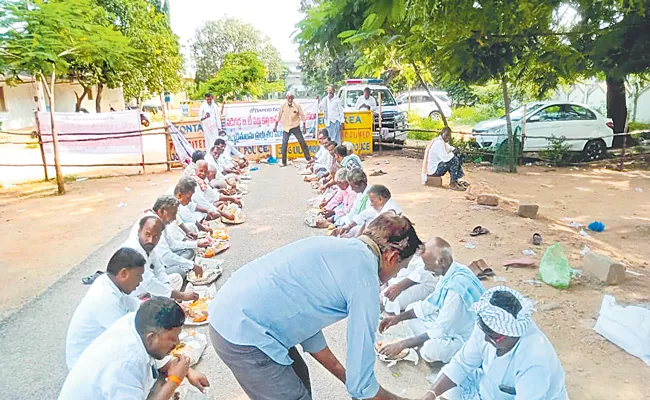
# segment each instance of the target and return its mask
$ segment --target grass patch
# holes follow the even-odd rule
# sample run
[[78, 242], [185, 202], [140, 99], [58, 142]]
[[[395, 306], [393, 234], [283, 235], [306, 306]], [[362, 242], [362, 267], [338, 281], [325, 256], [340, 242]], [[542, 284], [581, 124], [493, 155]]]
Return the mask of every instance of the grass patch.
[[501, 117], [505, 113], [503, 109], [489, 105], [477, 105], [472, 107], [464, 106], [457, 107], [452, 110], [452, 115], [449, 121], [459, 125], [472, 126], [482, 121]]

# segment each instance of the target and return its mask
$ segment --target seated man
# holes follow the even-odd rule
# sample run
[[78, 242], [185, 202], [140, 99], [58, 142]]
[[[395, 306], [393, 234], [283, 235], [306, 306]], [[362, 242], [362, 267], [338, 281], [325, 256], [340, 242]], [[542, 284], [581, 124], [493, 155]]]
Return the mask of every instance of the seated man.
[[330, 155], [330, 164], [328, 173], [324, 175], [322, 180], [323, 184], [320, 189], [320, 193], [324, 193], [331, 187], [335, 185], [335, 181], [334, 177], [336, 172], [340, 167], [337, 160], [335, 150], [338, 145], [335, 141], [328, 141], [327, 148]]
[[468, 184], [459, 180], [465, 175], [462, 169], [462, 161], [454, 152], [454, 147], [449, 144], [451, 136], [451, 131], [448, 127], [444, 127], [439, 136], [431, 141], [425, 151], [422, 174], [422, 184], [425, 184], [429, 176], [436, 177], [440, 177], [449, 172], [450, 176], [450, 188], [454, 190], [465, 191]]
[[206, 181], [208, 169], [208, 165], [206, 161], [202, 160], [196, 163], [196, 168], [195, 175], [190, 177], [195, 180], [197, 184], [194, 195], [192, 197], [192, 201], [204, 210], [207, 210], [207, 214], [206, 219], [210, 220], [218, 218], [222, 216], [233, 221], [234, 216], [226, 211], [225, 210], [225, 201], [230, 201], [241, 204], [239, 200], [229, 196], [223, 196], [214, 192], [212, 188], [208, 185]]
[[215, 142], [214, 146], [218, 147], [218, 157], [215, 158], [219, 172], [223, 174], [227, 178], [236, 178], [236, 180], [241, 180], [243, 171], [239, 167], [232, 164], [228, 160], [224, 155], [227, 145], [225, 140], [218, 138]]
[[348, 234], [354, 229], [356, 233], [354, 236], [357, 236], [362, 233], [366, 226], [376, 218], [380, 214], [391, 211], [398, 215], [401, 215], [401, 207], [391, 198], [391, 194], [387, 187], [383, 185], [373, 185], [368, 192], [368, 200], [371, 206], [366, 208], [358, 214], [353, 217], [351, 222], [340, 228], [337, 232], [339, 236]]
[[146, 260], [143, 276], [143, 280], [131, 294], [134, 297], [141, 298], [147, 295], [169, 297], [176, 300], [183, 301], [193, 301], [198, 299], [198, 294], [193, 292], [187, 293], [179, 291], [183, 284], [183, 278], [178, 274], [167, 274], [163, 265], [155, 249], [162, 235], [164, 224], [157, 216], [148, 215], [139, 220], [138, 226], [138, 231], [134, 234], [132, 233], [122, 247], [126, 247], [131, 248], [139, 252]]
[[206, 156], [206, 152], [199, 150], [197, 150], [193, 152], [192, 157], [192, 162], [188, 165], [185, 168], [183, 172], [183, 177], [189, 177], [195, 174], [196, 164], [199, 160], [204, 160]]
[[339, 220], [347, 214], [348, 214], [352, 206], [357, 195], [351, 187], [347, 180], [347, 170], [342, 168], [335, 173], [335, 179], [338, 189], [334, 195], [325, 204], [321, 213], [324, 218], [328, 219], [335, 224], [338, 224]]
[[[176, 221], [179, 204], [178, 200], [174, 197], [170, 195], [163, 195], [156, 200], [152, 210], [145, 211], [145, 215], [157, 216], [161, 219], [164, 225], [163, 233], [156, 247], [156, 251], [160, 261], [164, 265], [165, 270], [168, 275], [176, 273], [180, 275], [184, 278], [191, 269], [200, 277], [204, 270], [197, 264], [194, 261], [198, 247], [208, 247], [210, 243], [208, 239], [194, 240], [183, 240], [186, 235], [179, 231], [178, 226]], [[135, 224], [132, 229], [131, 235], [137, 234], [138, 224]]]
[[382, 347], [379, 352], [393, 358], [403, 350], [409, 348], [420, 348], [420, 355], [426, 362], [449, 362], [471, 335], [475, 321], [471, 308], [484, 291], [483, 287], [472, 271], [464, 265], [454, 262], [450, 245], [441, 238], [435, 238], [431, 251], [433, 263], [427, 267], [442, 277], [438, 283], [434, 292], [424, 300], [413, 303], [407, 307], [407, 311], [398, 315], [385, 318], [380, 324], [380, 332], [403, 321], [407, 321], [409, 326], [416, 336]]
[[97, 337], [125, 315], [138, 309], [141, 303], [139, 299], [129, 296], [141, 282], [146, 260], [142, 255], [132, 248], [120, 248], [111, 258], [106, 269], [106, 273], [98, 277], [90, 287], [73, 314], [67, 333], [65, 354], [68, 371], [72, 368], [81, 354]]
[[344, 232], [341, 228], [353, 223], [354, 217], [363, 212], [366, 208], [371, 207], [368, 198], [368, 192], [370, 187], [367, 183], [367, 175], [361, 170], [356, 169], [347, 172], [347, 179], [352, 189], [357, 194], [349, 213], [342, 217], [341, 216], [339, 228], [335, 229], [333, 233], [334, 236], [338, 236], [343, 233], [346, 233], [351, 236], [355, 237], [359, 231], [359, 227], [355, 227]]
[[214, 168], [214, 177], [209, 180], [211, 187], [215, 188], [224, 193], [231, 194], [236, 191], [237, 183], [237, 179], [233, 176], [226, 177], [221, 171], [223, 170], [218, 161], [222, 153], [222, 149], [219, 146], [215, 145], [210, 148], [208, 153], [205, 156], [205, 160], [208, 164], [209, 170]]
[[362, 163], [360, 158], [355, 154], [349, 152], [348, 148], [344, 145], [340, 145], [336, 147], [336, 155], [337, 161], [341, 166], [341, 167], [349, 170], [354, 169], [363, 169]]
[[318, 139], [320, 144], [319, 149], [307, 164], [307, 168], [311, 171], [314, 176], [312, 177], [305, 177], [305, 181], [315, 181], [325, 176], [329, 173], [331, 166], [331, 155], [328, 149], [328, 145], [330, 141], [327, 131], [327, 129], [323, 128], [318, 132]]
[[400, 270], [395, 278], [389, 280], [386, 287], [382, 292], [381, 300], [385, 312], [398, 315], [412, 303], [423, 300], [429, 296], [435, 289], [440, 277], [434, 275], [433, 271], [435, 264], [435, 256], [434, 251], [436, 247], [435, 240], [431, 240], [426, 243], [425, 247], [420, 255], [416, 255], [409, 263], [407, 267]]
[[470, 338], [453, 358], [449, 364], [443, 367], [436, 381], [423, 399], [433, 400], [443, 395], [448, 400], [491, 400], [510, 399], [543, 400], [566, 400], [568, 396], [566, 390], [565, 373], [552, 344], [531, 318], [534, 307], [533, 302], [509, 287], [499, 286], [487, 290], [473, 308], [478, 318]]
[[120, 319], [103, 333], [85, 349], [65, 380], [58, 400], [92, 399], [97, 400], [122, 399], [148, 399], [167, 400], [173, 398], [175, 391], [185, 378], [202, 392], [209, 384], [207, 378], [202, 374], [190, 368], [190, 359], [184, 355], [173, 357], [160, 369], [161, 362], [179, 342], [179, 335], [185, 320], [184, 310], [170, 298], [154, 297], [141, 305], [137, 312], [128, 314]]
[[[248, 166], [248, 161], [245, 157], [235, 146], [228, 136], [227, 132], [224, 130], [219, 130], [219, 138], [223, 139], [226, 143], [225, 148], [223, 155], [228, 163], [237, 168], [242, 169]], [[233, 158], [233, 156], [236, 157], [238, 158]]]
[[198, 206], [192, 200], [197, 185], [196, 181], [190, 178], [181, 178], [174, 189], [174, 194], [179, 202], [179, 206], [177, 214], [178, 226], [185, 234], [190, 239], [197, 239], [197, 232], [209, 232], [209, 229], [202, 225], [207, 215], [208, 211], [202, 209]]

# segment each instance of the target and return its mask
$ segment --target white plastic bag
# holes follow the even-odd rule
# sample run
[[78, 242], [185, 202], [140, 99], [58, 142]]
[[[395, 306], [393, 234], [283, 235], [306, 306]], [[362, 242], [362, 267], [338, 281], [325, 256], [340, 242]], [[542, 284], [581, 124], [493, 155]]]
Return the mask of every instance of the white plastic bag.
[[614, 297], [610, 295], [605, 295], [601, 306], [600, 315], [594, 328], [596, 332], [634, 356], [641, 358], [644, 362], [650, 366], [650, 310], [636, 306], [623, 306], [617, 305]]

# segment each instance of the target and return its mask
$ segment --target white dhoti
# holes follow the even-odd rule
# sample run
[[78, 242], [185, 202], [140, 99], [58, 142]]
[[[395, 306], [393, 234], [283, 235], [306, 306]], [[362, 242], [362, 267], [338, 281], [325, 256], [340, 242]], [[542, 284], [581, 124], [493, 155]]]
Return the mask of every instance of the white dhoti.
[[[444, 337], [432, 338], [426, 341], [420, 349], [420, 355], [425, 361], [430, 363], [435, 362], [439, 362], [448, 363], [463, 345], [464, 342], [458, 338], [445, 336]], [[414, 318], [406, 321], [409, 328], [413, 331], [416, 336], [424, 334], [433, 327], [418, 318]]]
[[180, 291], [182, 287], [183, 283], [183, 278], [180, 274], [176, 273], [168, 274], [168, 275], [171, 286], [173, 290]]

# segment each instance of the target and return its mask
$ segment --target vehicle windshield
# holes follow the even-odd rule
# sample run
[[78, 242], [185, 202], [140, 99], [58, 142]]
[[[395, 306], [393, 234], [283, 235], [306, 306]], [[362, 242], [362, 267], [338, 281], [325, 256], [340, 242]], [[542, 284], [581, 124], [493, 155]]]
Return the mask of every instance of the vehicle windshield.
[[[379, 98], [378, 93], [382, 92], [381, 93], [381, 106], [395, 106], [396, 102], [390, 91], [387, 89], [371, 89], [371, 96], [374, 97], [379, 105]], [[357, 99], [361, 96], [363, 96], [363, 90], [347, 90], [346, 101], [346, 107], [350, 108], [354, 108], [356, 104]]]
[[[511, 120], [517, 121], [522, 119], [524, 115], [524, 106], [526, 109], [526, 114], [529, 115], [533, 112], [538, 109], [545, 104], [543, 103], [528, 103], [528, 104], [519, 108], [515, 110], [510, 113]], [[505, 120], [505, 115], [501, 117], [500, 118], [500, 119]]]

